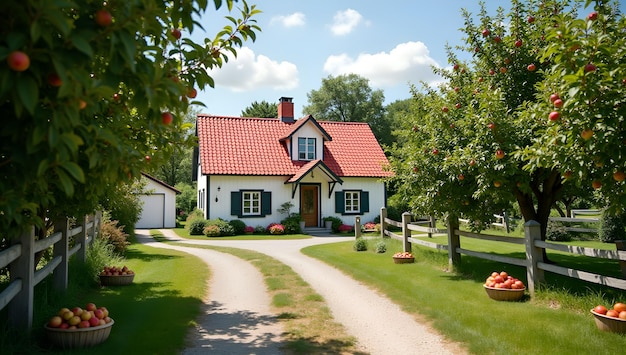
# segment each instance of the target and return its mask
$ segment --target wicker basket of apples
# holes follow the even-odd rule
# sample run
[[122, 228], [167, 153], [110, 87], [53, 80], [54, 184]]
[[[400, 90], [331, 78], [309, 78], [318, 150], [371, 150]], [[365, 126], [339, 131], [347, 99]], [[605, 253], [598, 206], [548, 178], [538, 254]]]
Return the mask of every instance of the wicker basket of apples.
[[498, 272], [493, 272], [486, 280], [484, 287], [486, 292], [490, 298], [500, 301], [518, 301], [523, 297], [525, 290], [525, 286], [522, 281], [510, 275], [505, 271]]
[[409, 252], [398, 252], [393, 255], [393, 257], [394, 263], [397, 264], [414, 263], [414, 256]]
[[619, 302], [614, 305], [612, 309], [607, 309], [604, 305], [599, 305], [593, 308], [591, 312], [594, 316], [596, 326], [603, 331], [626, 334], [626, 304]]
[[99, 276], [101, 285], [106, 286], [119, 286], [128, 285], [132, 283], [134, 279], [135, 273], [131, 270], [124, 266], [121, 268], [114, 266], [111, 267], [105, 266], [101, 272]]
[[48, 340], [52, 342], [55, 346], [65, 349], [83, 348], [93, 346], [101, 343], [108, 339], [112, 327], [115, 322], [109, 316], [109, 312], [106, 307], [98, 307], [93, 303], [88, 303], [84, 309], [79, 307], [69, 308], [63, 308], [46, 323], [44, 327], [46, 331]]

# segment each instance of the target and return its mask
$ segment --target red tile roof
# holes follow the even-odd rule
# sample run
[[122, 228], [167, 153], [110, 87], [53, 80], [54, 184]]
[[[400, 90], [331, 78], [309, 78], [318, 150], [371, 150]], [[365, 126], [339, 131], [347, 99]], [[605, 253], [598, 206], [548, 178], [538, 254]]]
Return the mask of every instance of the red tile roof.
[[[200, 155], [202, 173], [208, 175], [270, 175], [291, 176], [297, 174], [299, 169], [309, 161], [291, 161], [286, 145], [280, 140], [290, 136], [301, 121], [290, 124], [282, 122], [278, 119], [229, 117], [206, 115], [197, 116], [197, 134], [199, 139]], [[324, 141], [324, 162], [338, 177], [383, 177], [390, 176], [392, 172], [382, 167], [390, 164], [367, 123], [318, 121], [319, 126], [331, 137], [332, 141]]]

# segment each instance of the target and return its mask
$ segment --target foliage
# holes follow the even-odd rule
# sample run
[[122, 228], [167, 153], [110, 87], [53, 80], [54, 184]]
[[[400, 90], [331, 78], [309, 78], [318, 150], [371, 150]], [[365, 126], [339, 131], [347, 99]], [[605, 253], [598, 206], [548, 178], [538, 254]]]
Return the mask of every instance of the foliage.
[[[220, 231], [220, 235], [223, 236], [231, 236], [236, 234], [234, 226], [229, 223], [229, 222], [224, 220], [220, 218], [216, 218], [218, 219], [214, 219], [206, 221], [206, 225], [214, 225], [218, 227]], [[242, 229], [245, 228], [245, 223]]]
[[190, 235], [203, 235], [204, 233], [204, 229], [207, 224], [207, 220], [203, 218], [199, 218], [195, 217], [196, 218], [188, 219], [187, 226]]
[[375, 246], [375, 252], [378, 253], [384, 253], [387, 251], [387, 247], [386, 243], [382, 240], [381, 240], [377, 242]]
[[104, 238], [95, 238], [88, 248], [86, 255], [86, 262], [83, 270], [79, 271], [82, 273], [86, 273], [91, 281], [93, 281], [92, 285], [97, 285], [100, 271], [106, 266], [116, 266], [123, 263], [124, 259], [118, 251], [114, 244], [112, 244]]
[[278, 103], [270, 103], [264, 100], [260, 102], [255, 101], [249, 106], [242, 110], [241, 115], [243, 117], [268, 118], [274, 118], [278, 117]]
[[338, 227], [338, 231], [341, 233], [345, 233], [352, 232], [354, 228], [352, 225], [342, 224]]
[[324, 222], [329, 221], [333, 222], [332, 223], [332, 231], [336, 233], [337, 232], [339, 231], [339, 227], [343, 224], [343, 221], [337, 217], [332, 216], [328, 216], [323, 218]]
[[285, 228], [282, 224], [272, 223], [269, 226], [268, 224], [267, 231], [271, 234], [275, 235], [284, 234], [285, 232]]
[[364, 238], [360, 237], [361, 238], [356, 238], [356, 239], [353, 245], [353, 250], [356, 251], [365, 251], [368, 249], [368, 245], [366, 240]]
[[[485, 225], [493, 221], [493, 215], [512, 210], [515, 202], [525, 220], [536, 220], [540, 225], [544, 238], [551, 209], [564, 192], [575, 193], [573, 189], [565, 190], [563, 184], [590, 184], [591, 180], [585, 171], [601, 169], [607, 177], [609, 170], [623, 166], [621, 125], [618, 121], [626, 104], [614, 106], [624, 96], [623, 87], [616, 84], [615, 77], [624, 78], [623, 64], [616, 64], [624, 55], [623, 35], [616, 41], [609, 40], [610, 35], [602, 35], [604, 28], [619, 32], [626, 23], [611, 15], [612, 7], [605, 2], [595, 5], [600, 13], [598, 22], [577, 19], [577, 11], [582, 1], [527, 1], [511, 0], [511, 10], [506, 16], [503, 9], [489, 15], [483, 5], [475, 20], [468, 11], [463, 12], [466, 45], [459, 49], [473, 53], [471, 61], [463, 62], [448, 48], [450, 68], [436, 69], [446, 82], [439, 87], [413, 87], [412, 114], [400, 132], [399, 144], [391, 150], [398, 194], [416, 214], [442, 217], [448, 214], [462, 216]], [[609, 144], [601, 144], [594, 139], [585, 143], [580, 137], [581, 128], [589, 121], [602, 122], [604, 132], [613, 132]], [[613, 107], [608, 119], [599, 111], [586, 109], [592, 96], [594, 104]], [[618, 196], [623, 194], [625, 184], [613, 182], [606, 191]], [[602, 70], [584, 73], [584, 65], [590, 61], [597, 61]], [[557, 91], [565, 103], [552, 103], [549, 95]], [[562, 118], [556, 121], [548, 119], [550, 111], [559, 111]], [[589, 164], [589, 156], [599, 156], [601, 162]], [[592, 53], [599, 50], [603, 53], [594, 59]], [[582, 48], [570, 50], [575, 43]], [[589, 145], [595, 141], [592, 155]], [[589, 37], [582, 29], [587, 27]], [[593, 168], [598, 164], [604, 168]]]
[[291, 214], [290, 216], [280, 221], [280, 225], [281, 223], [285, 228], [285, 234], [297, 234], [302, 232], [300, 225], [300, 221], [302, 221], [300, 214]]
[[626, 224], [624, 219], [626, 215], [623, 214], [619, 215], [612, 214], [606, 211], [602, 214], [601, 223], [599, 233], [600, 240], [606, 243], [611, 243], [617, 240], [626, 240]]
[[234, 233], [236, 235], [242, 234], [244, 233], [246, 229], [246, 225], [243, 221], [235, 219], [236, 220], [232, 220], [228, 223], [233, 227]]
[[552, 241], [569, 241], [572, 239], [570, 234], [567, 230], [565, 224], [558, 222], [549, 222], [546, 233], [546, 239]]
[[202, 210], [195, 208], [189, 213], [187, 217], [186, 222], [190, 222], [192, 219], [199, 218], [204, 218], [204, 214]]
[[267, 228], [261, 225], [257, 225], [254, 229], [254, 233], [257, 234], [262, 234], [267, 233]]
[[[259, 29], [253, 18], [260, 11], [241, 0], [239, 15], [225, 17], [228, 24], [212, 38], [196, 44], [189, 36], [199, 27], [198, 16], [210, 9], [209, 1], [163, 2], [158, 6], [120, 0], [101, 2], [78, 0], [74, 1], [0, 1], [0, 13], [11, 14], [11, 20], [0, 27], [0, 60], [4, 63], [18, 51], [29, 57], [29, 66], [14, 69], [6, 65], [0, 66], [0, 112], [5, 119], [0, 136], [0, 229], [11, 236], [34, 224], [42, 227], [46, 217], [84, 215], [95, 210], [99, 200], [115, 186], [139, 178], [141, 172], [167, 161], [176, 148], [192, 143], [180, 118], [185, 113], [197, 90], [214, 85], [208, 70], [218, 68], [247, 40], [255, 40]], [[216, 10], [224, 3], [232, 11], [234, 0], [213, 0]], [[112, 18], [108, 22], [97, 18], [96, 11], [103, 11]], [[177, 31], [186, 35], [178, 39]], [[173, 116], [171, 122], [165, 113]], [[46, 210], [55, 215], [46, 216]]]
[[246, 226], [244, 229], [244, 233], [250, 233], [250, 234], [255, 232], [255, 228], [251, 226]]
[[192, 184], [180, 182], [181, 183], [176, 184], [175, 188], [182, 192], [176, 195], [176, 206], [177, 210], [187, 212], [191, 211], [196, 208], [197, 204], [197, 193], [196, 189]]
[[205, 227], [203, 231], [205, 233], [202, 233], [208, 237], [217, 237], [221, 236], [221, 232], [219, 227], [217, 225], [211, 224]]
[[369, 80], [356, 74], [344, 74], [336, 77], [330, 76], [321, 80], [322, 84], [320, 90], [313, 90], [307, 94], [309, 104], [303, 107], [303, 113], [312, 115], [318, 120], [349, 122], [368, 122], [379, 144], [391, 145], [391, 129], [384, 112], [384, 95], [382, 90], [372, 90], [369, 84]]
[[118, 225], [120, 221], [114, 220], [103, 220], [101, 227], [100, 232], [97, 239], [103, 240], [109, 244], [113, 246], [113, 250], [117, 253], [122, 255], [126, 252], [126, 247], [131, 244], [128, 241], [128, 234], [124, 230], [124, 226]]
[[145, 191], [146, 182], [140, 179], [120, 184], [112, 184], [108, 185], [108, 193], [100, 198], [100, 208], [104, 209], [110, 215], [110, 219], [119, 221], [119, 225], [123, 227], [125, 233], [130, 235], [134, 234], [134, 230], [136, 223], [139, 219], [143, 208], [143, 203], [140, 198], [140, 194]]
[[290, 201], [284, 202], [286, 203], [281, 204], [279, 209], [277, 209], [277, 213], [278, 212], [281, 214], [285, 214], [288, 216], [292, 215], [291, 214], [291, 210], [294, 206], [294, 204]]

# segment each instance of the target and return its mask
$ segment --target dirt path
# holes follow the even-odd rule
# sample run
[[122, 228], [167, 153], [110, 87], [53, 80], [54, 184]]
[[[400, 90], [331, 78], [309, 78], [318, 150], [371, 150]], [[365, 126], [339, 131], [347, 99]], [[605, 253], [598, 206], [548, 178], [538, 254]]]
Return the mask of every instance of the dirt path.
[[[182, 240], [172, 230], [160, 230], [166, 238], [179, 240], [189, 244], [200, 244], [233, 247], [252, 250], [266, 254], [288, 265], [318, 292], [324, 298], [336, 321], [342, 323], [350, 334], [358, 340], [359, 350], [371, 354], [400, 354], [408, 352], [418, 354], [466, 354], [464, 350], [456, 344], [449, 343], [427, 326], [419, 323], [411, 316], [402, 311], [398, 306], [382, 295], [347, 276], [338, 270], [322, 262], [304, 255], [299, 251], [305, 246], [352, 240], [352, 237], [316, 237], [309, 239], [294, 240], [210, 241]], [[210, 301], [215, 302], [217, 295], [213, 293], [218, 289], [233, 287], [231, 280], [235, 274], [248, 273], [239, 269], [242, 263], [252, 267], [244, 261], [228, 264], [229, 276], [221, 280], [217, 278], [219, 265], [207, 253], [207, 263], [211, 266], [213, 276], [210, 287]], [[241, 309], [252, 308], [247, 303], [253, 304], [259, 301], [259, 297], [252, 294], [251, 289], [256, 288], [265, 293], [265, 287], [262, 283], [262, 277], [258, 274], [256, 283], [246, 285], [246, 300], [237, 307]], [[243, 348], [230, 354], [261, 354], [261, 352], [248, 352]], [[138, 235], [147, 231], [137, 231]], [[280, 345], [279, 341], [275, 341], [275, 345]], [[209, 325], [202, 325], [209, 330]], [[181, 248], [181, 250], [194, 248]], [[197, 336], [203, 337], [204, 333]]]

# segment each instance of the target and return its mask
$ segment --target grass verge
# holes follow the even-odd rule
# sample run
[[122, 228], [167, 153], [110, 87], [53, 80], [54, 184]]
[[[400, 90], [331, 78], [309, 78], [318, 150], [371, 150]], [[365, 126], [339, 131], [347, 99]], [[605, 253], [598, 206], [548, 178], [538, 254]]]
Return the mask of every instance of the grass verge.
[[133, 285], [90, 289], [71, 289], [64, 294], [50, 299], [47, 306], [36, 310], [33, 331], [34, 338], [38, 340], [36, 344], [31, 344], [28, 349], [20, 348], [13, 352], [3, 346], [1, 353], [37, 353], [67, 353], [50, 347], [46, 343], [43, 324], [62, 307], [84, 307], [89, 301], [108, 308], [115, 324], [107, 341], [95, 347], [73, 350], [71, 354], [177, 354], [183, 349], [187, 332], [200, 311], [200, 307], [207, 291], [206, 281], [209, 277], [209, 270], [205, 263], [197, 258], [181, 252], [159, 248], [155, 248], [136, 243], [128, 247], [124, 264], [136, 273]]
[[[553, 289], [539, 292], [538, 301], [527, 296], [520, 302], [500, 302], [489, 299], [482, 286], [488, 272], [511, 269], [510, 274], [522, 279], [525, 273], [524, 269], [514, 269], [495, 262], [470, 262], [473, 258], [462, 256], [466, 262], [459, 274], [447, 272], [447, 254], [415, 246], [412, 251], [416, 256], [416, 264], [393, 264], [391, 254], [402, 249], [400, 242], [386, 239], [388, 253], [378, 254], [372, 251], [356, 252], [352, 249], [353, 242], [337, 243], [308, 247], [303, 250], [304, 254], [320, 259], [338, 268], [360, 281], [385, 294], [409, 313], [420, 319], [425, 320], [450, 340], [464, 344], [471, 353], [480, 354], [620, 354], [626, 346], [626, 336], [598, 331], [589, 310], [598, 302], [610, 302], [603, 293], [592, 291], [586, 296], [573, 295], [566, 289]], [[477, 274], [472, 266], [484, 271], [481, 278], [464, 276]]]

